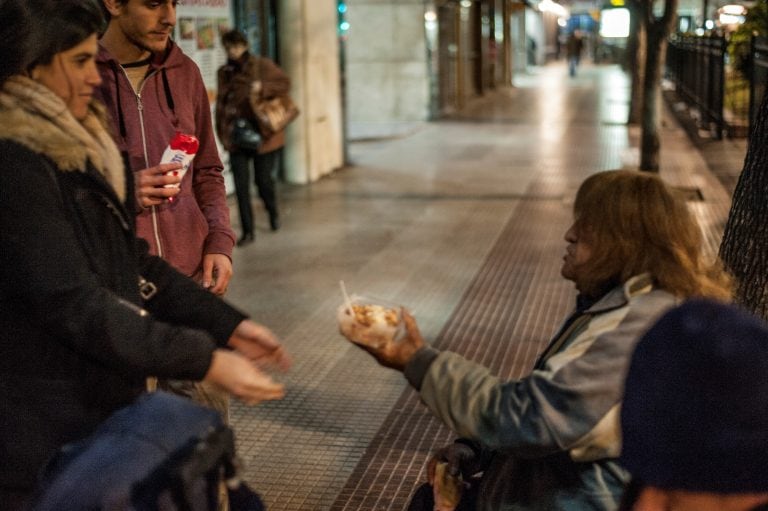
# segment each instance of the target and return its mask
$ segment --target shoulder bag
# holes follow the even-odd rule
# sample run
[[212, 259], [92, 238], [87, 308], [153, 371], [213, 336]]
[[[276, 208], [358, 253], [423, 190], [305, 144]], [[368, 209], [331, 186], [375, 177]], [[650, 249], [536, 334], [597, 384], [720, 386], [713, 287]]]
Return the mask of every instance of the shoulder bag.
[[258, 121], [259, 129], [264, 137], [268, 138], [282, 130], [299, 115], [299, 110], [288, 95], [284, 95], [268, 99], [261, 99], [253, 107], [254, 112]]
[[230, 141], [232, 145], [239, 149], [257, 151], [261, 145], [262, 141], [262, 136], [254, 125], [252, 121], [242, 117], [234, 118]]
[[263, 98], [260, 93], [252, 92], [250, 100], [252, 109], [258, 122], [258, 128], [264, 138], [268, 138], [281, 131], [291, 122], [297, 118], [300, 112], [298, 108], [288, 94], [277, 96], [270, 98]]

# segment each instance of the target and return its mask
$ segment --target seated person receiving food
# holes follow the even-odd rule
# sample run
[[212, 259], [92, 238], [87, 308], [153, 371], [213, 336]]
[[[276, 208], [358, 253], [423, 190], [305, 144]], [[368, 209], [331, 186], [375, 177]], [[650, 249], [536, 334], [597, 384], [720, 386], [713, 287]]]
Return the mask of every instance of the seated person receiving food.
[[[460, 483], [461, 501], [428, 485], [418, 489], [409, 509], [435, 509], [434, 492], [443, 498], [436, 509], [527, 510], [616, 510], [630, 475], [617, 463], [620, 449], [619, 413], [625, 370], [636, 342], [661, 314], [690, 296], [730, 299], [730, 280], [718, 264], [703, 257], [701, 231], [682, 198], [675, 195], [656, 175], [627, 171], [613, 171], [594, 174], [579, 187], [574, 206], [574, 222], [564, 235], [567, 245], [560, 274], [574, 283], [579, 293], [574, 311], [540, 356], [529, 376], [518, 380], [502, 381], [487, 369], [454, 353], [442, 352], [426, 345], [412, 316], [403, 310], [404, 334], [400, 340], [379, 345], [360, 343], [381, 365], [402, 371], [430, 410], [463, 438], [437, 452], [428, 467], [430, 482], [435, 480], [435, 466], [444, 472], [438, 481], [469, 481], [483, 473], [468, 490]], [[359, 343], [355, 333], [342, 327], [342, 334]]]

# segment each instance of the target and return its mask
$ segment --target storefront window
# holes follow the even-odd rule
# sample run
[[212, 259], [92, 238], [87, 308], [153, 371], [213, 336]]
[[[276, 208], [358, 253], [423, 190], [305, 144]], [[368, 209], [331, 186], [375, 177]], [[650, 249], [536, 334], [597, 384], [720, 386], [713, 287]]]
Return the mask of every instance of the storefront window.
[[277, 9], [276, 0], [235, 0], [235, 26], [244, 32], [249, 39], [251, 53], [266, 56], [279, 63], [279, 53], [276, 22]]

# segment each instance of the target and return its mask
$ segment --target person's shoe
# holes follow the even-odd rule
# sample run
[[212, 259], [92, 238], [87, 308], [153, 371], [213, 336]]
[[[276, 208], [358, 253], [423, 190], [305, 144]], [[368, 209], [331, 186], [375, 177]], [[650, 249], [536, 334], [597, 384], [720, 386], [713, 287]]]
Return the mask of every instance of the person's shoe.
[[279, 219], [276, 215], [272, 215], [269, 220], [270, 224], [270, 227], [272, 231], [277, 231], [280, 227], [280, 223]]
[[253, 233], [244, 233], [237, 242], [237, 246], [241, 247], [252, 243], [256, 240]]

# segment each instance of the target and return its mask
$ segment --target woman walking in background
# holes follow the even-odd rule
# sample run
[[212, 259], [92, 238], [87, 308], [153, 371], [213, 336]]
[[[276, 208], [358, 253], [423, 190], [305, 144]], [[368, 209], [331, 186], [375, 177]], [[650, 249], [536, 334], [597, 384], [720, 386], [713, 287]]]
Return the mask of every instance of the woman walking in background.
[[284, 131], [279, 131], [263, 139], [257, 150], [239, 147], [232, 142], [232, 130], [237, 119], [247, 119], [256, 125], [256, 119], [251, 105], [254, 98], [271, 98], [287, 94], [290, 88], [290, 78], [269, 58], [249, 54], [248, 41], [244, 34], [236, 30], [222, 34], [221, 41], [229, 60], [218, 71], [218, 91], [216, 105], [216, 129], [220, 140], [230, 154], [230, 164], [233, 174], [242, 232], [237, 246], [243, 246], [254, 241], [253, 213], [250, 198], [250, 176], [249, 161], [252, 160], [258, 193], [269, 216], [270, 227], [274, 232], [280, 225], [275, 190], [275, 177], [277, 173], [281, 149], [286, 141]]

